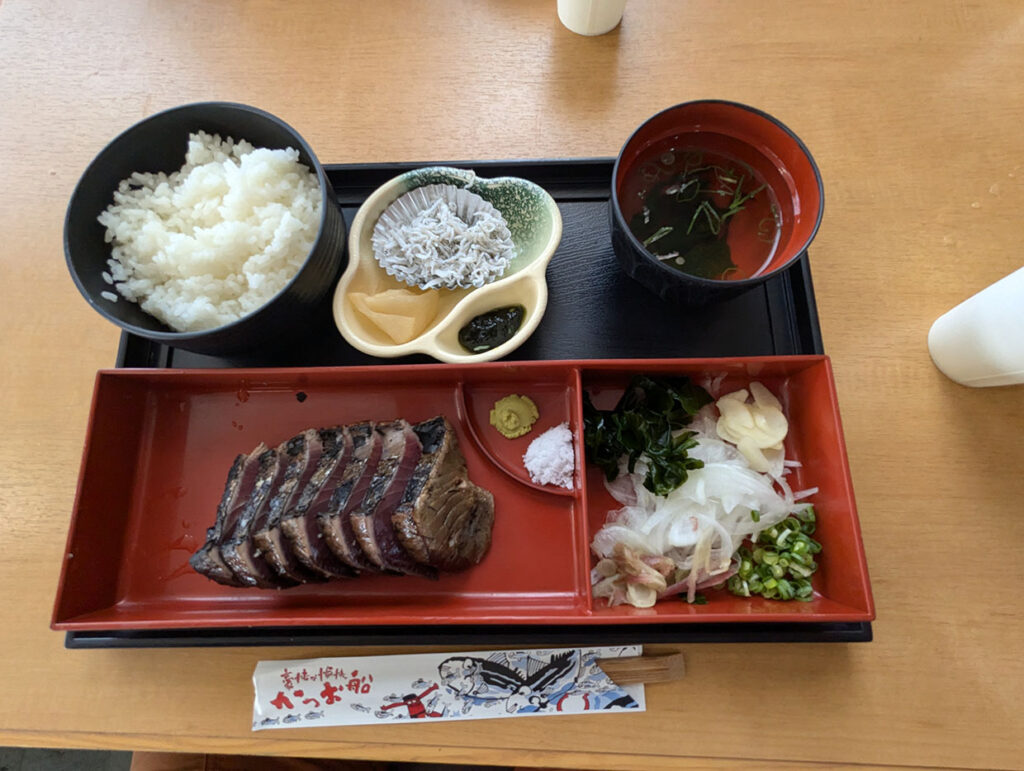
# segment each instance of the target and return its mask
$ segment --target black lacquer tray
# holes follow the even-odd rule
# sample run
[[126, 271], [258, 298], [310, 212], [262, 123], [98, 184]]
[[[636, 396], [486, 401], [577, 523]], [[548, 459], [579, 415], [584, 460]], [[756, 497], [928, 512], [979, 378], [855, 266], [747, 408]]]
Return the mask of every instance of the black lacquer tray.
[[[790, 268], [741, 296], [693, 312], [661, 301], [620, 271], [610, 243], [608, 204], [613, 158], [442, 163], [472, 169], [482, 177], [518, 176], [544, 187], [557, 200], [563, 219], [563, 238], [547, 272], [549, 299], [546, 313], [536, 333], [510, 359], [688, 358], [823, 353], [808, 257], [805, 253]], [[584, 626], [402, 626], [103, 631], [69, 632], [65, 641], [68, 648], [306, 645], [564, 645], [693, 642], [862, 642], [872, 640], [871, 623], [744, 623]], [[226, 360], [175, 349], [124, 333], [117, 356], [117, 367], [173, 367], [177, 368], [378, 365], [433, 361], [425, 356], [381, 360], [356, 351], [343, 340], [332, 322], [329, 297], [321, 309], [318, 324], [298, 346]], [[393, 163], [365, 165], [330, 165], [325, 167], [349, 224], [362, 201], [381, 184], [405, 171], [434, 163]]]

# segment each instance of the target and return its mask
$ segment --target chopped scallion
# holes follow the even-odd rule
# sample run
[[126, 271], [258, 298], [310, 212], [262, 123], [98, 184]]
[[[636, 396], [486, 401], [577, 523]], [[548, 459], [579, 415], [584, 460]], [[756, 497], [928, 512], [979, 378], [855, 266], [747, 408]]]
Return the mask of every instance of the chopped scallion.
[[[821, 553], [821, 544], [809, 536], [814, 531], [816, 518], [813, 509], [808, 508], [761, 532], [752, 538], [752, 544], [741, 546], [736, 555], [737, 572], [726, 584], [730, 592], [742, 596], [758, 595], [768, 599], [810, 601], [814, 595], [811, 579], [818, 566], [812, 555]], [[750, 515], [756, 520], [753, 510]]]
[[660, 228], [653, 234], [643, 241], [643, 246], [646, 248], [652, 243], [670, 234], [675, 229], [671, 226], [665, 226]]

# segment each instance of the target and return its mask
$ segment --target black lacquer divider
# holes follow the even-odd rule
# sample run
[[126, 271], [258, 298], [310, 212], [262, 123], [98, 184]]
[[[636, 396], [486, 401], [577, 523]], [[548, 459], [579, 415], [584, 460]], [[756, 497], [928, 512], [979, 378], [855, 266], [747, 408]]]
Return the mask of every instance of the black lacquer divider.
[[[563, 239], [548, 270], [549, 302], [543, 321], [532, 337], [508, 359], [657, 358], [815, 354], [823, 351], [808, 257], [805, 253], [793, 266], [742, 296], [692, 312], [661, 301], [620, 272], [610, 242], [608, 202], [613, 158], [593, 159], [445, 162], [441, 164], [473, 169], [482, 177], [519, 176], [543, 186], [558, 202], [563, 218]], [[870, 623], [816, 624], [697, 624], [584, 626], [455, 626], [391, 627], [338, 627], [70, 632], [65, 639], [68, 648], [281, 645], [451, 644], [480, 645], [561, 645], [684, 642], [870, 642], [872, 635]], [[125, 333], [122, 337], [117, 359], [117, 367], [343, 366], [430, 362], [424, 355], [384, 360], [365, 355], [348, 346], [333, 325], [329, 296], [307, 338], [283, 351], [265, 350], [243, 358], [221, 359], [170, 348]], [[392, 163], [368, 165], [332, 165], [325, 167], [349, 224], [361, 203], [379, 185], [405, 171], [434, 163]]]

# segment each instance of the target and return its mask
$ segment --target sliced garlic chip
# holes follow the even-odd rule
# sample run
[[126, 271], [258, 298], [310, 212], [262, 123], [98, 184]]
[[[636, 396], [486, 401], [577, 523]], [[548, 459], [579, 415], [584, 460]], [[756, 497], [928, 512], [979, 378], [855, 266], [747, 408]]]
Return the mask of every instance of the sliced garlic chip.
[[746, 459], [752, 469], [760, 473], [768, 473], [772, 467], [774, 458], [768, 456], [778, 454], [778, 450], [764, 449], [760, 448], [753, 440], [748, 437], [742, 437], [737, 444], [737, 448]]
[[[782, 458], [784, 440], [788, 432], [788, 421], [782, 412], [780, 401], [758, 381], [750, 384], [750, 393], [745, 388], [723, 396], [715, 403], [721, 415], [715, 427], [720, 438], [735, 445], [755, 470], [762, 473], [779, 464]], [[753, 404], [747, 401], [752, 394]]]
[[775, 396], [764, 386], [759, 382], [753, 382], [750, 386], [750, 392], [754, 399], [755, 403], [762, 407], [767, 408], [771, 407], [780, 412], [782, 409], [781, 404]]

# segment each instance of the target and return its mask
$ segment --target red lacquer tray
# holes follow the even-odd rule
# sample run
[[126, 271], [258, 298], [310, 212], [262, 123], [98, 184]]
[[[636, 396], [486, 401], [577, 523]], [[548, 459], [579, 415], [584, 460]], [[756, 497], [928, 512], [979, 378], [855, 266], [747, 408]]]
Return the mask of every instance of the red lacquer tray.
[[[74, 511], [52, 625], [68, 631], [448, 625], [612, 625], [743, 622], [867, 622], [874, 613], [829, 360], [824, 355], [726, 359], [503, 362], [465, 366], [433, 365], [284, 369], [179, 370], [111, 370], [98, 373]], [[824, 548], [814, 580], [815, 598], [807, 603], [738, 598], [723, 591], [708, 591], [705, 606], [665, 599], [652, 609], [610, 608], [589, 596], [590, 538], [615, 504], [605, 490], [600, 472], [583, 464], [581, 391], [588, 390], [599, 407], [614, 402], [632, 373], [683, 373], [699, 380], [724, 374], [722, 393], [760, 379], [780, 397], [792, 424], [786, 454], [804, 464], [794, 472], [793, 489], [817, 486], [818, 537]], [[432, 581], [409, 577], [375, 576], [278, 591], [236, 589], [220, 586], [193, 572], [186, 563], [212, 521], [232, 459], [263, 441], [272, 446], [305, 428], [400, 417], [414, 422], [444, 413], [455, 427], [472, 479], [494, 493], [496, 518], [491, 550], [479, 566]], [[522, 470], [521, 456], [532, 437], [563, 420], [574, 430], [577, 458], [575, 491], [538, 489]], [[494, 400], [509, 393], [528, 394], [542, 414], [533, 434], [513, 442], [502, 438], [486, 421]]]

